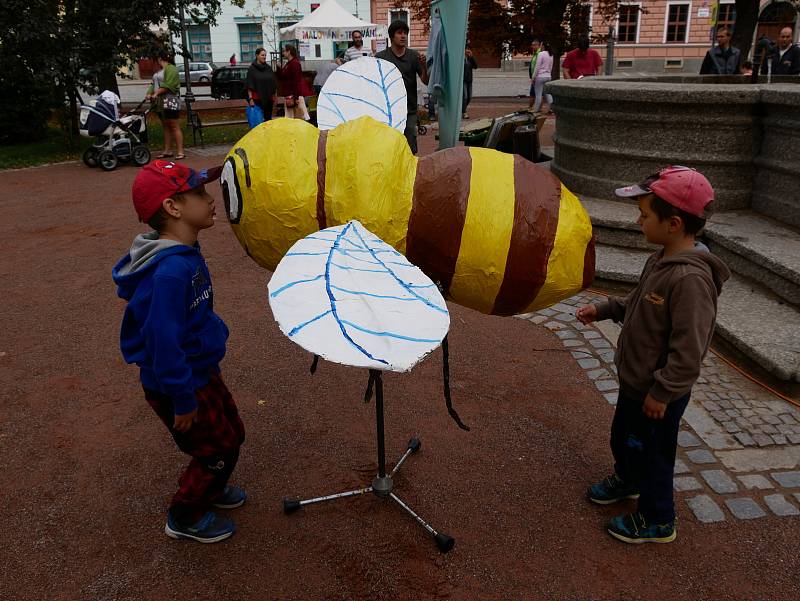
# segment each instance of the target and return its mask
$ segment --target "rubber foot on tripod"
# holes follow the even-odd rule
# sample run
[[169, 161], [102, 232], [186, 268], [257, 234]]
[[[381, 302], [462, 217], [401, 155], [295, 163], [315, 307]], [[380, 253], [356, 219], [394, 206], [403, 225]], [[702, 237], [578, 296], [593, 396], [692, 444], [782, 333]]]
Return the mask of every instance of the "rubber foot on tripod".
[[283, 510], [286, 515], [292, 514], [300, 508], [301, 504], [299, 500], [293, 499], [286, 499], [286, 497], [283, 501]]
[[454, 547], [455, 541], [453, 538], [445, 534], [439, 533], [435, 537], [436, 546], [442, 553], [446, 553], [450, 551]]
[[418, 451], [421, 447], [421, 442], [418, 438], [414, 437], [409, 440], [407, 445], [407, 449], [414, 453]]

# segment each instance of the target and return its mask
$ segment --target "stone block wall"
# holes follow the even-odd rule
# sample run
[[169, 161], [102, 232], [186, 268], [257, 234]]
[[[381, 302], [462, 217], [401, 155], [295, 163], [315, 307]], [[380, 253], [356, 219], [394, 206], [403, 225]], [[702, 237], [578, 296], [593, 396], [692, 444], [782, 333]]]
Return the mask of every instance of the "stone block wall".
[[580, 80], [551, 82], [547, 89], [553, 96], [556, 115], [555, 154], [551, 169], [575, 193], [598, 198], [613, 198], [615, 188], [640, 180], [667, 164], [681, 164], [697, 168], [709, 178], [717, 193], [717, 210], [752, 208], [793, 225], [800, 225], [800, 164], [793, 160], [800, 147], [800, 90], [795, 84], [750, 84], [738, 77], [665, 76], [649, 78], [587, 78]]

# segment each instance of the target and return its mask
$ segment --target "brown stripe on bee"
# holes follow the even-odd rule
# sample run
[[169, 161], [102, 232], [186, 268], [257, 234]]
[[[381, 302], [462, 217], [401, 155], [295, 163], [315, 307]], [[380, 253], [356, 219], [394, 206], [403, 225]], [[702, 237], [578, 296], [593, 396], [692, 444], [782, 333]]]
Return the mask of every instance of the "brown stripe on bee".
[[319, 131], [317, 154], [317, 164], [318, 168], [317, 175], [317, 192], [316, 215], [320, 230], [327, 228], [324, 202], [325, 198], [326, 157], [326, 148], [328, 131]]
[[466, 215], [467, 204], [470, 192], [472, 161], [469, 149], [461, 147], [449, 149], [421, 158], [418, 163], [414, 185], [413, 198], [406, 241], [406, 255], [410, 262], [416, 265], [435, 282], [440, 283], [445, 294], [449, 289], [456, 267]]
[[513, 227], [503, 281], [491, 312], [497, 315], [513, 315], [522, 312], [533, 302], [546, 280], [548, 261], [555, 242], [561, 195], [561, 183], [549, 172], [537, 167], [522, 157], [514, 156], [515, 199]]
[[596, 257], [595, 242], [595, 238], [593, 235], [587, 244], [584, 259], [582, 284], [582, 288], [584, 289], [589, 287], [594, 279], [595, 275], [595, 263]]

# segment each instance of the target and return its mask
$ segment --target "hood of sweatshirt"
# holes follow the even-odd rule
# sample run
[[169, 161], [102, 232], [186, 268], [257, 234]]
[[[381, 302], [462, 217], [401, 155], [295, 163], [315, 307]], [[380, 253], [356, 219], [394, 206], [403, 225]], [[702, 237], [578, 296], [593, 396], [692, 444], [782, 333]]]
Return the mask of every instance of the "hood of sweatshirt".
[[153, 231], [148, 233], [137, 235], [132, 244], [129, 253], [122, 258], [114, 267], [112, 271], [113, 280], [118, 286], [118, 295], [128, 301], [133, 295], [140, 280], [147, 274], [163, 259], [174, 254], [198, 251], [196, 247], [191, 247], [173, 240], [159, 238], [159, 234]]
[[716, 288], [717, 294], [720, 294], [724, 283], [730, 278], [731, 274], [729, 269], [722, 260], [710, 252], [706, 246], [701, 243], [696, 243], [694, 250], [680, 252], [669, 257], [660, 259], [653, 270], [668, 269], [678, 265], [690, 265], [698, 268], [706, 272], [713, 282]]

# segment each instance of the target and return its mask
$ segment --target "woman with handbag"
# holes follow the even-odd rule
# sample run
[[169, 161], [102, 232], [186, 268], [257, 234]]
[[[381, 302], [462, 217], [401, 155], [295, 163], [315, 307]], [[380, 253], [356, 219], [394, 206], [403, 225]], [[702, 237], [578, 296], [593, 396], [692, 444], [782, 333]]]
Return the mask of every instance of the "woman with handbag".
[[265, 48], [257, 48], [254, 60], [248, 69], [246, 81], [246, 85], [248, 101], [248, 106], [257, 106], [262, 109], [264, 120], [267, 121], [271, 119], [277, 86], [274, 73], [271, 67], [267, 62], [267, 54]]
[[285, 100], [285, 113], [287, 118], [301, 118], [308, 121], [310, 117], [306, 106], [304, 97], [313, 95], [313, 91], [304, 78], [296, 47], [292, 45], [286, 45], [283, 50], [283, 56], [288, 61], [281, 71], [281, 85]]
[[174, 54], [164, 49], [156, 59], [161, 68], [153, 76], [153, 83], [147, 88], [146, 99], [155, 104], [155, 111], [162, 123], [164, 142], [164, 151], [157, 158], [168, 158], [173, 157], [171, 150], [172, 143], [174, 139], [177, 154], [173, 155], [176, 160], [184, 159], [183, 136], [179, 121], [181, 104], [179, 72], [174, 63]]

